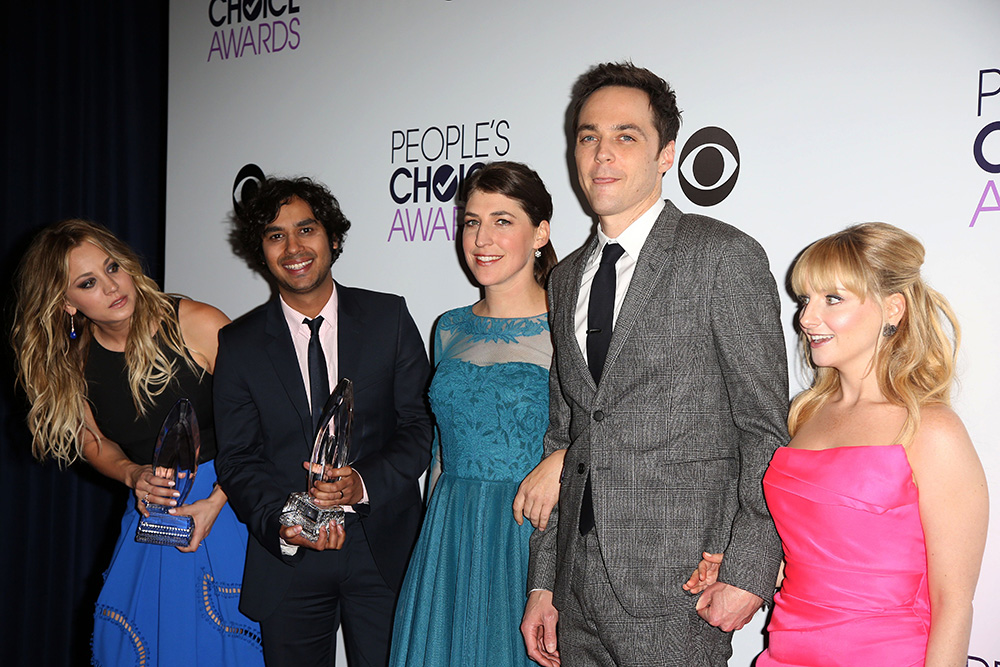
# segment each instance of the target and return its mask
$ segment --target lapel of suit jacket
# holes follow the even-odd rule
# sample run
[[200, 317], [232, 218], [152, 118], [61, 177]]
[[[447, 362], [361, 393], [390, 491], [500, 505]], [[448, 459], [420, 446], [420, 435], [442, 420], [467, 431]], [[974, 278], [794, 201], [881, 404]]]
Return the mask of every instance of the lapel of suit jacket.
[[337, 322], [338, 350], [337, 369], [338, 379], [348, 378], [356, 382], [359, 376], [361, 359], [358, 351], [363, 343], [363, 329], [360, 310], [357, 300], [351, 290], [335, 282], [335, 288], [337, 292]]
[[576, 312], [581, 288], [582, 276], [588, 260], [593, 254], [598, 244], [596, 234], [569, 264], [565, 279], [567, 283], [563, 288], [564, 296], [559, 308], [553, 313], [555, 320], [553, 330], [554, 340], [567, 341], [568, 356], [564, 354], [567, 350], [560, 350], [559, 353], [566, 359], [567, 369], [572, 369], [573, 374], [584, 378], [592, 391], [597, 389], [576, 335]]
[[[364, 359], [362, 352], [365, 343], [364, 328], [361, 306], [356, 291], [334, 282], [337, 293], [337, 317], [338, 355], [337, 366], [338, 382], [346, 377], [356, 383], [362, 378]], [[363, 424], [359, 423], [360, 415], [355, 402], [353, 437], [350, 443], [350, 461], [356, 461], [363, 456], [366, 439], [362, 436], [364, 431]], [[355, 383], [354, 390], [359, 387]]]
[[[627, 338], [634, 327], [639, 315], [655, 291], [662, 273], [666, 268], [677, 225], [682, 213], [667, 199], [664, 208], [651, 229], [641, 251], [627, 292], [615, 323], [606, 363], [606, 369], [611, 367], [618, 357]], [[660, 294], [658, 298], [669, 298], [670, 294]]]
[[266, 314], [265, 331], [267, 338], [265, 345], [265, 351], [270, 360], [282, 386], [295, 408], [300, 421], [305, 441], [311, 449], [313, 440], [313, 430], [308, 398], [286, 320], [277, 297], [269, 303]]

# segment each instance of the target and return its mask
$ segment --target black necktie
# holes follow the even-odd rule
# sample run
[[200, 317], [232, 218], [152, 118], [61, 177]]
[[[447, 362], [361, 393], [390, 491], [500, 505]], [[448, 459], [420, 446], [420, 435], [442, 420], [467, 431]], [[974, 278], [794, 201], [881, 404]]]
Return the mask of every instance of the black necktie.
[[310, 383], [310, 396], [312, 417], [314, 432], [317, 430], [323, 408], [330, 394], [327, 364], [320, 340], [319, 332], [323, 319], [322, 315], [310, 320], [306, 318], [302, 321], [309, 326], [311, 334], [308, 346], [308, 367]]
[[586, 339], [588, 366], [596, 384], [600, 381], [612, 334], [616, 286], [616, 271], [615, 264], [624, 252], [624, 248], [619, 244], [607, 243], [603, 250], [600, 264], [592, 283], [588, 311], [588, 325]]
[[[604, 247], [599, 267], [592, 283], [588, 311], [588, 327], [586, 335], [588, 366], [596, 384], [600, 381], [612, 334], [616, 284], [616, 262], [624, 252], [624, 248], [619, 244], [608, 243]], [[580, 514], [579, 527], [581, 535], [587, 534], [595, 525], [591, 480], [588, 473], [583, 494]]]

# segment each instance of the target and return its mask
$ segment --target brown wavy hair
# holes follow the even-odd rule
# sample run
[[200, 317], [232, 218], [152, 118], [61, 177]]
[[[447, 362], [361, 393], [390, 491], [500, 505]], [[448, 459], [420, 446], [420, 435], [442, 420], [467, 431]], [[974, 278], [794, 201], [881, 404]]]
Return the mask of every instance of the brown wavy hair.
[[[801, 254], [792, 270], [791, 283], [796, 293], [803, 294], [809, 285], [816, 290], [833, 290], [840, 284], [863, 299], [880, 299], [899, 293], [907, 305], [894, 335], [880, 338], [871, 366], [881, 391], [889, 403], [906, 408], [907, 416], [898, 439], [904, 445], [912, 441], [920, 424], [920, 408], [929, 404], [948, 404], [955, 375], [955, 362], [961, 334], [955, 315], [946, 299], [922, 280], [920, 270], [925, 254], [924, 246], [911, 234], [886, 223], [873, 222], [855, 225], [813, 243]], [[806, 334], [799, 332], [805, 364], [814, 371], [812, 386], [795, 397], [790, 408], [788, 423], [791, 436], [840, 389], [840, 377], [837, 369], [817, 367], [812, 364]]]
[[65, 309], [67, 288], [69, 284], [68, 259], [70, 251], [84, 243], [91, 243], [107, 253], [135, 283], [136, 301], [125, 348], [128, 380], [136, 410], [144, 414], [151, 399], [163, 391], [173, 377], [176, 369], [156, 340], [186, 359], [193, 369], [200, 372], [187, 352], [182, 337], [173, 299], [161, 291], [154, 281], [144, 274], [138, 256], [104, 226], [84, 220], [70, 219], [45, 228], [33, 240], [19, 265], [15, 279], [16, 303], [11, 339], [17, 363], [17, 379], [23, 387], [31, 404], [27, 422], [33, 435], [32, 452], [39, 461], [50, 457], [62, 465], [68, 465], [81, 458], [86, 409], [87, 389], [84, 373], [88, 349], [93, 336], [91, 324], [80, 311], [75, 318], [77, 340], [70, 339], [70, 318]]

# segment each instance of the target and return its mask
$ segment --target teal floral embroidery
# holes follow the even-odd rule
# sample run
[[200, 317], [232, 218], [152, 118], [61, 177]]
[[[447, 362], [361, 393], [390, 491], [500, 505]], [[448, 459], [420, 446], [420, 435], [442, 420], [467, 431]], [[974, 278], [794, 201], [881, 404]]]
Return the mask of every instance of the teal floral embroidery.
[[540, 315], [532, 318], [496, 318], [480, 317], [473, 315], [471, 307], [467, 307], [447, 312], [441, 317], [438, 326], [441, 331], [449, 331], [460, 330], [472, 340], [484, 342], [500, 342], [517, 343], [519, 338], [539, 335], [548, 331], [547, 314]]
[[435, 342], [437, 366], [430, 390], [430, 400], [440, 431], [442, 470], [447, 474], [469, 479], [518, 482], [541, 460], [542, 440], [548, 421], [548, 370], [540, 361], [548, 363], [551, 353], [547, 315], [532, 318], [494, 319], [475, 316], [469, 306], [446, 313], [439, 321]]

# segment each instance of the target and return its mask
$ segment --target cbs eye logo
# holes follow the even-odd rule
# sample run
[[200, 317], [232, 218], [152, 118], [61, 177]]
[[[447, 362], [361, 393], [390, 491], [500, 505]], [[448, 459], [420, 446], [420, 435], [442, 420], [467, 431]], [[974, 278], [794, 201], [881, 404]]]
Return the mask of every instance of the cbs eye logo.
[[255, 164], [251, 163], [242, 167], [235, 178], [232, 195], [233, 209], [237, 214], [241, 214], [243, 210], [243, 203], [250, 200], [258, 191], [261, 184], [265, 180], [265, 176], [261, 168]]
[[713, 206], [723, 201], [733, 190], [738, 179], [740, 163], [739, 150], [733, 137], [726, 131], [720, 128], [709, 126], [696, 131], [687, 141], [679, 157], [678, 177], [683, 194], [694, 204], [705, 207]]

